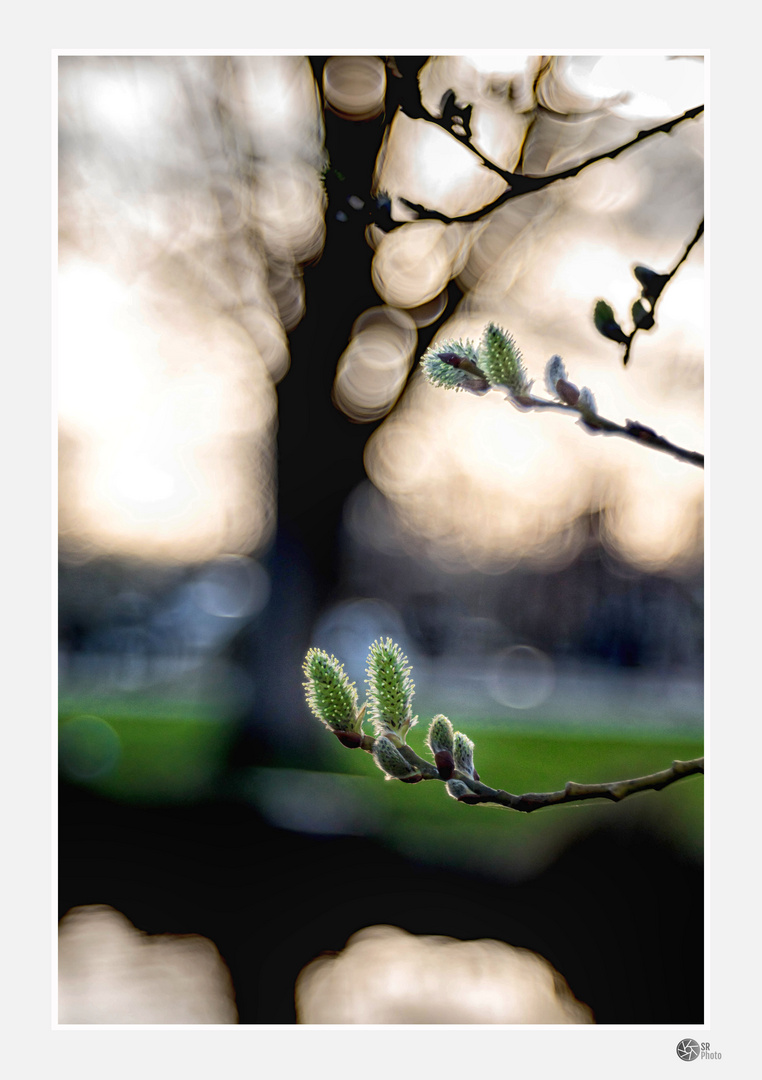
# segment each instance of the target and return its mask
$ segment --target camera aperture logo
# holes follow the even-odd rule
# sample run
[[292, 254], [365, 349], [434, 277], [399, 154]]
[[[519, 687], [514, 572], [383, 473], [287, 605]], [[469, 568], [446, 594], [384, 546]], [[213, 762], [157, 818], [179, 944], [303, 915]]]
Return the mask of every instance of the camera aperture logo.
[[691, 1038], [684, 1038], [679, 1041], [676, 1048], [677, 1056], [684, 1061], [693, 1061], [698, 1059], [709, 1060], [720, 1060], [722, 1056], [720, 1052], [716, 1051], [711, 1051], [709, 1042], [705, 1042], [699, 1043], [695, 1040]]

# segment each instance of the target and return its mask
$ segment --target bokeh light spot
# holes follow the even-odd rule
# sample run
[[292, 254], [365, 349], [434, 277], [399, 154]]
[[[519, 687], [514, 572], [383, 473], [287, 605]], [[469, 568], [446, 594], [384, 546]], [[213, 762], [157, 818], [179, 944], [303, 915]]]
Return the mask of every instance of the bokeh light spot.
[[91, 780], [106, 776], [114, 770], [121, 756], [121, 741], [119, 735], [108, 722], [97, 716], [83, 715], [69, 719], [61, 725], [59, 733], [59, 765], [64, 774], [75, 780]]
[[542, 650], [526, 645], [517, 645], [504, 650], [498, 659], [490, 680], [492, 696], [503, 705], [515, 709], [528, 709], [544, 703], [551, 695], [555, 686], [555, 668], [552, 660]]

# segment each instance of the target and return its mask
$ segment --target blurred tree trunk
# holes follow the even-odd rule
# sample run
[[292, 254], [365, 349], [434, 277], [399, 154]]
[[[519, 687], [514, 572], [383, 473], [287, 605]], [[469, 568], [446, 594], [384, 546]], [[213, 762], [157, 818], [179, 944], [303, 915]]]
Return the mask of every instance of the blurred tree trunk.
[[[278, 665], [261, 665], [257, 720], [274, 721], [303, 708], [301, 685], [293, 673], [300, 671], [314, 617], [338, 587], [342, 548], [341, 537], [343, 507], [352, 490], [365, 478], [363, 454], [367, 440], [382, 421], [361, 424], [350, 421], [332, 402], [331, 394], [337, 363], [348, 343], [354, 320], [366, 309], [382, 303], [371, 282], [372, 251], [364, 235], [372, 213], [371, 185], [376, 160], [386, 127], [406, 94], [417, 94], [416, 75], [426, 57], [401, 57], [396, 65], [404, 77], [388, 76], [385, 114], [368, 121], [347, 120], [325, 109], [326, 146], [330, 168], [325, 180], [328, 197], [325, 246], [320, 258], [304, 272], [306, 314], [290, 334], [291, 367], [279, 385], [278, 478], [278, 522], [276, 538], [269, 560], [273, 568], [273, 595], [266, 624], [256, 633], [261, 652], [277, 649]], [[322, 86], [322, 73], [327, 57], [310, 57], [318, 86]], [[417, 356], [424, 351], [434, 331], [433, 325], [419, 336]], [[460, 297], [460, 290], [452, 283], [447, 315]], [[351, 195], [364, 202], [358, 211], [347, 201]]]

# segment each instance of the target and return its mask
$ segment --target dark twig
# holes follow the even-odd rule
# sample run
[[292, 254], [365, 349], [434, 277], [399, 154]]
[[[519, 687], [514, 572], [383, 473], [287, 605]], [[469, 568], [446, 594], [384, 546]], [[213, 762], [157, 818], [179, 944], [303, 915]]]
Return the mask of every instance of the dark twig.
[[643, 286], [642, 296], [650, 305], [650, 309], [646, 313], [647, 322], [643, 325], [636, 324], [633, 330], [627, 337], [623, 359], [623, 365], [627, 365], [635, 336], [639, 331], [651, 329], [654, 324], [657, 304], [666, 287], [673, 278], [692, 250], [704, 233], [704, 219], [702, 219], [693, 238], [687, 245], [683, 253], [677, 262], [669, 272], [663, 275], [653, 275], [654, 284], [650, 293], [648, 284]]
[[[570, 781], [560, 791], [517, 795], [500, 789], [495, 789], [470, 776], [454, 771], [451, 778], [463, 784], [463, 793], [458, 796], [458, 801], [470, 805], [486, 804], [499, 806], [526, 813], [545, 807], [578, 801], [600, 798], [618, 802], [633, 794], [649, 790], [660, 790], [683, 778], [704, 772], [704, 758], [685, 761], [674, 760], [669, 768], [637, 778], [596, 784], [581, 784]], [[420, 774], [415, 779], [428, 780], [443, 780], [436, 766], [421, 757], [408, 745], [404, 744], [399, 749], [404, 758]], [[359, 747], [371, 754], [375, 739], [371, 736], [363, 735]]]
[[[680, 116], [648, 129], [641, 130], [632, 139], [617, 147], [593, 156], [574, 166], [556, 173], [541, 177], [534, 177], [503, 171], [474, 147], [472, 141], [453, 133], [451, 127], [441, 119], [432, 116], [422, 107], [421, 115], [442, 127], [479, 157], [483, 165], [500, 175], [509, 185], [508, 189], [490, 203], [472, 212], [452, 217], [402, 198], [404, 204], [417, 213], [419, 219], [432, 219], [448, 223], [461, 222], [465, 223], [479, 221], [487, 214], [514, 198], [541, 190], [558, 181], [573, 178], [590, 166], [606, 159], [614, 159], [644, 140], [660, 133], [668, 133], [679, 124], [689, 119], [693, 119], [703, 112], [705, 106], [701, 105], [686, 111]], [[405, 223], [400, 221], [395, 227]]]
[[503, 169], [483, 153], [473, 142], [470, 124], [472, 105], [458, 106], [455, 101], [455, 93], [449, 89], [442, 98], [441, 105], [442, 115], [438, 116], [430, 112], [419, 99], [415, 102], [405, 102], [401, 109], [412, 119], [422, 119], [439, 127], [474, 154], [488, 170], [494, 172], [507, 182], [511, 182], [513, 175], [510, 171]]
[[492, 789], [473, 781], [465, 783], [472, 788], [472, 793], [464, 795], [458, 800], [470, 805], [483, 804], [497, 805], [528, 813], [541, 808], [572, 802], [600, 798], [618, 802], [633, 794], [648, 790], [660, 790], [682, 778], [704, 772], [704, 757], [686, 761], [675, 760], [670, 767], [655, 773], [633, 779], [597, 784], [580, 784], [570, 781], [560, 791], [541, 793], [529, 793], [517, 796], [505, 791]]
[[508, 398], [519, 407], [529, 409], [557, 409], [578, 414], [584, 427], [592, 433], [599, 433], [620, 436], [668, 454], [678, 459], [701, 468], [704, 468], [704, 455], [681, 447], [660, 436], [652, 429], [635, 421], [627, 420], [624, 426], [610, 420], [595, 413], [582, 413], [578, 407], [561, 402], [543, 399], [527, 394], [518, 401], [514, 398]]

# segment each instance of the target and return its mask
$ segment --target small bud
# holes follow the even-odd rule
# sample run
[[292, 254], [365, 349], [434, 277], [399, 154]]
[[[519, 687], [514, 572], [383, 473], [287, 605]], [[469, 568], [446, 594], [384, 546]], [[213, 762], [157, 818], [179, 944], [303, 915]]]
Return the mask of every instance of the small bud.
[[546, 364], [545, 375], [546, 386], [551, 394], [570, 405], [575, 405], [579, 398], [579, 391], [577, 387], [568, 381], [568, 376], [563, 362], [560, 356], [554, 354]]
[[652, 313], [645, 308], [639, 299], [633, 304], [632, 311], [632, 316], [634, 324], [639, 330], [649, 330], [656, 324]]
[[473, 756], [474, 748], [474, 743], [467, 736], [460, 732], [454, 732], [454, 747], [453, 752], [455, 769], [467, 776], [473, 776], [474, 768]]
[[372, 754], [377, 765], [386, 775], [389, 780], [393, 778], [411, 781], [416, 777], [423, 779], [420, 774], [409, 764], [389, 739], [384, 736], [379, 736], [374, 743]]
[[463, 342], [451, 340], [429, 348], [421, 359], [421, 366], [427, 379], [435, 386], [468, 391], [479, 394], [484, 394], [490, 390], [490, 386], [484, 374], [479, 367], [477, 350], [470, 341]]
[[513, 338], [494, 323], [489, 323], [483, 333], [479, 348], [479, 366], [492, 387], [505, 387], [515, 394], [520, 394], [529, 388], [526, 372], [523, 366], [521, 353]]
[[452, 724], [446, 716], [440, 714], [433, 718], [429, 727], [427, 738], [428, 743], [431, 750], [434, 754], [441, 751], [448, 751], [452, 752], [454, 735], [453, 734]]
[[562, 358], [558, 355], [553, 355], [547, 362], [545, 370], [545, 383], [548, 391], [552, 396], [557, 396], [557, 390], [556, 385], [559, 379], [567, 380], [568, 376]]
[[654, 430], [638, 422], [627, 419], [625, 426], [627, 431], [636, 437], [648, 440], [652, 438], [658, 438]]
[[633, 273], [642, 288], [642, 296], [646, 299], [652, 302], [658, 298], [669, 280], [669, 276], [664, 274], [660, 274], [645, 266], [640, 265], [633, 268]]
[[445, 780], [450, 778], [454, 769], [453, 748], [453, 731], [451, 723], [447, 717], [440, 714], [431, 721], [427, 736], [427, 741], [441, 778]]
[[628, 340], [621, 327], [615, 319], [613, 310], [607, 302], [603, 300], [599, 300], [596, 304], [594, 312], [594, 323], [600, 334], [621, 344], [627, 344]]
[[562, 378], [558, 380], [556, 388], [559, 398], [567, 404], [575, 405], [579, 402], [580, 392], [576, 386]]
[[445, 786], [448, 794], [453, 798], [461, 802], [470, 803], [478, 802], [478, 798], [471, 790], [465, 782], [455, 779], [449, 779]]
[[584, 414], [597, 415], [597, 405], [593, 394], [588, 387], [583, 387], [579, 393], [577, 405], [579, 411]]

